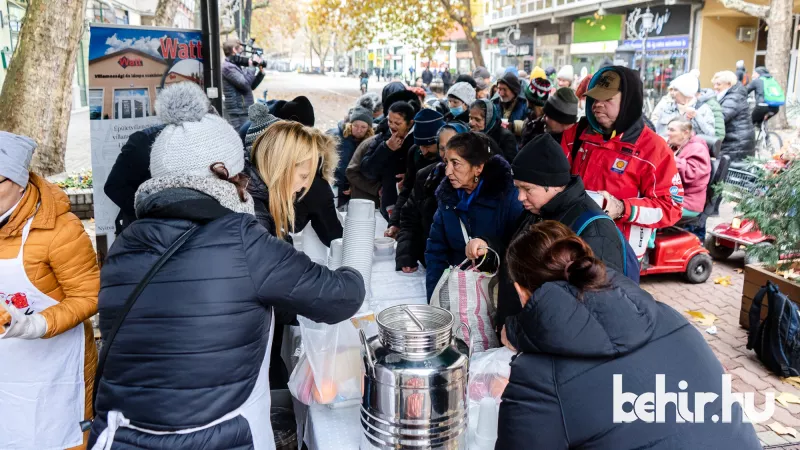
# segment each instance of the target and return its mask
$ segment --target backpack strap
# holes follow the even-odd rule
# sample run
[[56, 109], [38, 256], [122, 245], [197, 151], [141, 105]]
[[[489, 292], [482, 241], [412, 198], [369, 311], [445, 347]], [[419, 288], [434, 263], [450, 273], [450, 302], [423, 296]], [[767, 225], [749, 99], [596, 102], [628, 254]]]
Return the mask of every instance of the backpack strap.
[[763, 300], [772, 286], [772, 282], [768, 280], [767, 284], [761, 287], [753, 299], [749, 312], [749, 330], [746, 348], [750, 350], [754, 349], [756, 337], [757, 338], [759, 326], [761, 322], [761, 318], [760, 318]]
[[588, 210], [579, 216], [572, 226], [576, 235], [581, 236], [582, 232], [592, 223], [597, 220], [604, 219], [610, 220], [613, 224], [619, 238], [622, 244], [623, 270], [624, 275], [628, 276], [627, 258], [628, 258], [625, 239], [621, 232], [612, 219], [605, 213], [594, 213]]

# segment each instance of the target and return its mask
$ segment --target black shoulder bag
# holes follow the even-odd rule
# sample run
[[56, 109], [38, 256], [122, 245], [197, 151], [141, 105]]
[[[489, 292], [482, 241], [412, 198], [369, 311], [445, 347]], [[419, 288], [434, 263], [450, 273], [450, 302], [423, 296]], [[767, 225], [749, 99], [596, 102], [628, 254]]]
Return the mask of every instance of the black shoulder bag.
[[[97, 368], [94, 380], [93, 389], [92, 406], [95, 408], [97, 394], [101, 378], [102, 379], [104, 368], [110, 347], [111, 347], [114, 339], [122, 324], [138, 298], [157, 273], [163, 266], [194, 233], [200, 227], [194, 226], [182, 234], [165, 252], [148, 271], [143, 278], [133, 290], [128, 297], [122, 309], [117, 316], [108, 335], [105, 338], [99, 355]], [[81, 421], [80, 424], [82, 431], [88, 431], [91, 427], [93, 419]], [[96, 415], [96, 409], [94, 411]]]

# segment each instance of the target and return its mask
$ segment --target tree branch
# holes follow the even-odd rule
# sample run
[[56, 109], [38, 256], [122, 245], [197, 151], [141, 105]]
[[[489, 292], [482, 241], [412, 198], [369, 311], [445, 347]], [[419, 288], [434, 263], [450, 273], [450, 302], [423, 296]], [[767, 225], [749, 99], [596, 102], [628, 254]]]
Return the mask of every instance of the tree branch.
[[743, 0], [720, 0], [720, 2], [724, 7], [738, 11], [761, 19], [768, 22], [768, 18], [770, 7], [769, 5], [761, 5], [747, 2]]

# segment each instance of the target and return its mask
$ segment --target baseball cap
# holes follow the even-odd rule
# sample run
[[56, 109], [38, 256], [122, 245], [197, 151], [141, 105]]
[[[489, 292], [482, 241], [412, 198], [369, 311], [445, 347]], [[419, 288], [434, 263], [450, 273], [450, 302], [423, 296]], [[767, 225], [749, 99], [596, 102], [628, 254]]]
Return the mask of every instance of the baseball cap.
[[619, 74], [612, 70], [607, 70], [602, 73], [596, 83], [590, 90], [586, 92], [586, 96], [587, 96], [599, 101], [604, 101], [608, 100], [621, 91], [621, 78]]

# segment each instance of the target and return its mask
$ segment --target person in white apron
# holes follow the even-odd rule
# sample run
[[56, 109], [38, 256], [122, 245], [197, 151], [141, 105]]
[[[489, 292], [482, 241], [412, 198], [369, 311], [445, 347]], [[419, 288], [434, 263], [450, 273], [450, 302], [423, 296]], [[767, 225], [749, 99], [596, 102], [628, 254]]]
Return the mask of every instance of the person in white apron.
[[[106, 353], [97, 389], [96, 412], [87, 445], [94, 450], [232, 448], [275, 449], [270, 419], [269, 365], [276, 308], [320, 322], [336, 323], [351, 317], [361, 306], [365, 293], [363, 280], [356, 270], [346, 267], [333, 271], [315, 263], [287, 243], [270, 235], [254, 215], [254, 202], [241, 182], [244, 163], [241, 140], [235, 130], [220, 117], [206, 113], [209, 103], [201, 88], [191, 83], [177, 83], [164, 88], [156, 101], [157, 116], [168, 123], [153, 143], [150, 159], [151, 178], [139, 187], [135, 200], [136, 219], [117, 237], [104, 262], [99, 298], [100, 328]], [[296, 123], [280, 122], [270, 126], [263, 137], [285, 143], [274, 151], [290, 151], [279, 172], [294, 181], [298, 163], [306, 162], [299, 186], [275, 184], [286, 191], [271, 190], [292, 207], [295, 193], [311, 183], [319, 155], [311, 150], [336, 143], [318, 131]], [[126, 315], [121, 313], [132, 292], [140, 292]], [[277, 228], [291, 229], [286, 215]], [[149, 281], [145, 275], [154, 267], [160, 267]], [[311, 138], [318, 139], [316, 147], [308, 143]], [[166, 254], [163, 265], [156, 265]]]
[[84, 436], [79, 423], [92, 413], [87, 404], [86, 376], [92, 376], [96, 355], [90, 325], [88, 337], [84, 322], [96, 312], [99, 275], [91, 243], [79, 220], [69, 212], [69, 203], [64, 192], [27, 170], [35, 145], [31, 139], [0, 131], [0, 356], [8, 363], [0, 364], [0, 448], [19, 450], [59, 450], [84, 447]]

